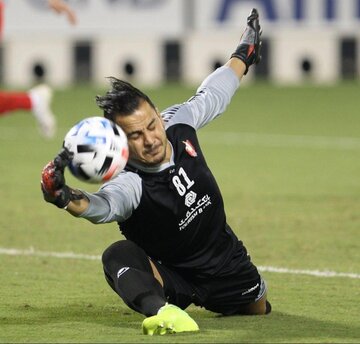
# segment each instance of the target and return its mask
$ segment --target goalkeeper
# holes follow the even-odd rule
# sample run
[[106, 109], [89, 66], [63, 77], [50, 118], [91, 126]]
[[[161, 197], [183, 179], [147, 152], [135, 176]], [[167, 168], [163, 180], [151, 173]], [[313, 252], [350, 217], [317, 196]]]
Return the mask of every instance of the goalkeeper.
[[93, 193], [73, 189], [65, 184], [64, 169], [71, 157], [65, 149], [42, 170], [42, 189], [45, 199], [75, 216], [84, 218], [94, 223], [117, 222], [126, 240], [116, 241], [104, 251], [102, 259], [105, 278], [110, 286], [130, 308], [146, 316], [142, 325], [143, 332], [148, 335], [200, 330], [197, 324], [184, 310], [192, 303], [210, 311], [225, 315], [262, 315], [270, 312], [271, 307], [268, 301], [266, 284], [248, 255], [245, 247], [227, 223], [222, 196], [215, 180], [206, 163], [195, 132], [224, 111], [239, 86], [241, 78], [246, 74], [250, 66], [260, 60], [260, 29], [257, 9], [253, 9], [247, 20], [247, 26], [234, 53], [226, 64], [215, 71], [204, 80], [193, 97], [184, 103], [172, 106], [160, 113], [148, 97], [129, 83], [113, 78], [111, 88], [105, 95], [97, 97], [97, 104], [104, 111], [104, 116], [120, 125], [127, 135], [130, 153], [128, 164], [122, 173]]

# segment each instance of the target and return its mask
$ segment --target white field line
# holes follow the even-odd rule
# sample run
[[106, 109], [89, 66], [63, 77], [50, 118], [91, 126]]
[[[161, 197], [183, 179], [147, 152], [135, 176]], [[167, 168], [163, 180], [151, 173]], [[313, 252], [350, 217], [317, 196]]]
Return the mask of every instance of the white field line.
[[199, 135], [201, 143], [212, 144], [238, 145], [253, 146], [278, 147], [306, 148], [315, 149], [326, 149], [349, 150], [360, 150], [360, 138], [352, 137], [341, 137], [319, 136], [296, 135], [274, 134], [264, 134], [240, 132], [204, 132]]
[[[55, 252], [37, 251], [32, 248], [26, 249], [4, 248], [0, 248], [0, 255], [23, 256], [48, 257], [48, 258], [72, 259], [87, 260], [96, 260], [100, 262], [101, 258], [99, 255], [95, 255], [79, 254], [71, 252]], [[354, 273], [347, 273], [331, 271], [307, 270], [303, 270], [283, 268], [267, 266], [258, 266], [258, 270], [262, 272], [281, 273], [285, 274], [306, 275], [320, 277], [342, 277], [354, 279], [360, 279], [360, 274]]]
[[0, 249], [0, 255], [23, 256], [49, 257], [52, 258], [70, 259], [87, 260], [96, 260], [100, 261], [102, 257], [95, 255], [80, 254], [69, 252], [53, 252], [39, 251], [35, 251], [32, 247], [28, 249], [1, 248]]
[[[354, 150], [360, 150], [360, 138], [352, 137], [340, 137], [322, 136], [300, 135], [268, 134], [241, 132], [227, 132], [223, 131], [209, 132], [199, 130], [200, 142], [208, 144], [240, 145], [247, 146], [283, 147], [318, 149]], [[36, 127], [27, 128], [24, 133], [24, 128], [20, 128], [9, 126], [0, 126], [0, 140], [17, 140], [21, 139], [32, 140], [38, 140], [39, 135]], [[58, 128], [58, 135], [65, 134], [68, 129], [64, 128]]]
[[360, 279], [360, 274], [354, 273], [347, 273], [331, 271], [326, 270], [326, 271], [313, 270], [293, 269], [275, 267], [267, 266], [257, 266], [258, 270], [262, 272], [268, 272], [277, 273], [290, 274], [307, 275], [319, 277], [343, 277], [355, 279]]

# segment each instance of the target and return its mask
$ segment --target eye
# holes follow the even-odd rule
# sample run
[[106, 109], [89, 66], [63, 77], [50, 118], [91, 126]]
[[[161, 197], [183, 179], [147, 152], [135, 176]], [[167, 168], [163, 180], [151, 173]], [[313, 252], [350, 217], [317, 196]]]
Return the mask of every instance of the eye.
[[139, 133], [134, 133], [128, 136], [128, 140], [135, 140], [139, 139], [140, 135]]
[[153, 123], [152, 121], [148, 127], [148, 130], [153, 131], [156, 127], [156, 123], [154, 120]]

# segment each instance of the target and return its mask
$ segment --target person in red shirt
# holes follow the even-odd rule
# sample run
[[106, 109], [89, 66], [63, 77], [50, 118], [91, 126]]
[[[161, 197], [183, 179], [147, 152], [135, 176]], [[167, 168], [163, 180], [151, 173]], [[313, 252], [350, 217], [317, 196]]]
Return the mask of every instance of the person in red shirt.
[[[55, 117], [51, 109], [52, 91], [48, 85], [40, 84], [26, 92], [20, 91], [8, 91], [0, 90], [0, 117], [6, 115], [11, 114], [16, 111], [22, 110], [31, 112], [37, 121], [41, 134], [47, 138], [51, 138], [55, 135], [56, 127], [56, 122]], [[70, 24], [75, 25], [77, 21], [76, 13], [62, 0], [48, 0], [48, 6], [55, 12], [66, 15]], [[0, 39], [1, 41], [4, 23], [4, 2], [0, 0]]]

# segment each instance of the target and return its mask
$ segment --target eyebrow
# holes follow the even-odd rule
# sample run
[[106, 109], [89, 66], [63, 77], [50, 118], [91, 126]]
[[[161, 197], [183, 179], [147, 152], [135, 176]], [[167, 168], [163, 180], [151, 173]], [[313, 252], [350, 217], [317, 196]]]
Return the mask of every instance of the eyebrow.
[[[127, 137], [130, 137], [137, 134], [141, 134], [142, 132], [142, 130], [136, 130], [138, 131], [134, 131], [127, 134]], [[147, 126], [146, 128], [148, 128], [156, 121], [156, 117], [154, 118], [153, 118]]]

